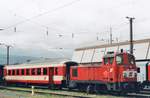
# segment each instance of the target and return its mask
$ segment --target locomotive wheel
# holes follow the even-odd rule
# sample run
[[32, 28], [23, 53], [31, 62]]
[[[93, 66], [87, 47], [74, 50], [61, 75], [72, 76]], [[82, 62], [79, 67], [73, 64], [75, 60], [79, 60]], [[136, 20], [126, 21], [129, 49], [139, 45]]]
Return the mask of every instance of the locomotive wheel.
[[94, 92], [98, 94], [104, 94], [108, 93], [107, 90], [106, 86], [104, 85], [100, 85], [96, 84], [94, 87]]
[[4, 86], [8, 86], [8, 83], [6, 82], [5, 81]]
[[101, 90], [99, 85], [95, 85], [94, 88], [94, 92], [97, 94], [101, 93]]
[[47, 87], [50, 89], [55, 89], [55, 85], [52, 84]]
[[59, 85], [56, 87], [60, 90], [62, 90], [62, 86], [60, 85]]
[[84, 92], [86, 91], [86, 89], [85, 85], [81, 84], [78, 84], [78, 87], [79, 91]]

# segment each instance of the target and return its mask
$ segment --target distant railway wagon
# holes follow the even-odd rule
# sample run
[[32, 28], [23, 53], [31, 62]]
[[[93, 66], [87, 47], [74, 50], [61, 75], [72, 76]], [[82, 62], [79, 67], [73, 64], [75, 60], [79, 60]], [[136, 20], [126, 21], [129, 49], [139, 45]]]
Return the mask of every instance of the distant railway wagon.
[[112, 52], [108, 52], [107, 54], [103, 56], [102, 61], [102, 63], [97, 62], [93, 63], [89, 63], [83, 64], [71, 61], [59, 64], [42, 64], [38, 65], [38, 64], [31, 65], [27, 64], [23, 65], [13, 65], [5, 66], [4, 69], [4, 75], [5, 83], [9, 84], [13, 83], [18, 84], [20, 83], [26, 85], [30, 84], [41, 85], [47, 85], [50, 87], [65, 88], [74, 89], [78, 89], [83, 91], [92, 92], [108, 91], [127, 92], [134, 92], [140, 90], [138, 89], [137, 76], [137, 69], [134, 56], [126, 52], [121, 51], [121, 52], [116, 53]]
[[0, 83], [3, 82], [3, 65], [0, 65]]
[[65, 79], [65, 73], [66, 73], [64, 64], [59, 64], [39, 65], [33, 64], [35, 65], [17, 65], [5, 66], [4, 69], [4, 78], [7, 84], [8, 83], [20, 83], [24, 84], [23, 83], [27, 85], [28, 84], [45, 84], [49, 85], [53, 84], [57, 85], [61, 85], [63, 80]]
[[138, 75], [137, 73], [138, 77], [137, 75], [137, 81], [141, 83], [144, 89], [150, 89], [150, 66], [149, 62], [141, 62], [137, 64], [137, 68], [138, 66], [137, 71]]

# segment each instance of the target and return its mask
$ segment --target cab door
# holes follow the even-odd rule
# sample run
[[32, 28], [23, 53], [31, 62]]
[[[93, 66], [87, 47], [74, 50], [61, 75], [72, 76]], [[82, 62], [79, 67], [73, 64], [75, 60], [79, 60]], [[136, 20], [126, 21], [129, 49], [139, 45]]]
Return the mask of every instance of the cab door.
[[113, 82], [114, 80], [114, 63], [113, 65], [114, 61], [114, 57], [109, 57], [108, 72], [108, 80], [109, 82]]

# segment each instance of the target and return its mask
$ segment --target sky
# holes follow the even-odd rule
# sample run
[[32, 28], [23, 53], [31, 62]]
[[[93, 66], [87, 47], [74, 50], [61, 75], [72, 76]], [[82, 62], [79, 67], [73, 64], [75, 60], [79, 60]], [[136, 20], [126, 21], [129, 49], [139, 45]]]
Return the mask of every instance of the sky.
[[[126, 16], [133, 17], [135, 18], [133, 24], [134, 39], [141, 39], [150, 37], [150, 30], [149, 26], [150, 22], [150, 16], [149, 12], [150, 6], [149, 7], [150, 1], [148, 0], [0, 0], [0, 29], [4, 29], [0, 31], [0, 42], [11, 46], [11, 54], [14, 55], [39, 56], [37, 57], [71, 57], [73, 52], [75, 48], [84, 46], [85, 45], [92, 45], [96, 43], [102, 43], [100, 44], [108, 43], [110, 32], [110, 28], [112, 28], [113, 42], [129, 40], [129, 22]], [[5, 47], [1, 45], [1, 51], [5, 53]]]

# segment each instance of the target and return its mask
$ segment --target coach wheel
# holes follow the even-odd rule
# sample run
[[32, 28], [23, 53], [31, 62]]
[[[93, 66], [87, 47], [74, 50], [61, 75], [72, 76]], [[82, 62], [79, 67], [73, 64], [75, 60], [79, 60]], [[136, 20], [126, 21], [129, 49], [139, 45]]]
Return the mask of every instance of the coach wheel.
[[63, 88], [61, 87], [63, 86], [59, 85], [56, 87], [60, 90]]
[[8, 86], [8, 83], [6, 82], [4, 82], [4, 86]]
[[118, 92], [119, 97], [120, 96], [124, 96], [127, 95], [127, 92], [123, 91], [122, 91]]
[[48, 88], [53, 90], [54, 88], [55, 90], [55, 86], [56, 85], [52, 84], [48, 86]]

